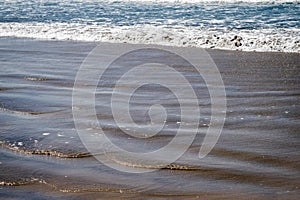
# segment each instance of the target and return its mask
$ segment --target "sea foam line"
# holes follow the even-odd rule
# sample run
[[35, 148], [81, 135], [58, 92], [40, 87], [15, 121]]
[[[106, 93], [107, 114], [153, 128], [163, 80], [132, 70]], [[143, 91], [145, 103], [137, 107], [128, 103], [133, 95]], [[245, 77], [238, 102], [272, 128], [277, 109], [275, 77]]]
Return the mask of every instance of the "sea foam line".
[[70, 23], [0, 23], [0, 37], [19, 37], [52, 40], [71, 40], [82, 41], [103, 42], [122, 43], [145, 44], [152, 44], [172, 46], [209, 48], [231, 50], [254, 51], [287, 52], [300, 52], [300, 28], [278, 29], [244, 30], [214, 29], [207, 29], [194, 27], [174, 26], [158, 26], [148, 25], [126, 26], [111, 26], [89, 25]]

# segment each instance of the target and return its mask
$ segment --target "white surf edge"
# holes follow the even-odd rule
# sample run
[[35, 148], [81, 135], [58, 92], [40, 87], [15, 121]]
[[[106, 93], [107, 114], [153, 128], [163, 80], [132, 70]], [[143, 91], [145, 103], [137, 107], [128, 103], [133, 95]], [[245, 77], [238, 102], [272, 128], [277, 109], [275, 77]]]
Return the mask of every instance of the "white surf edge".
[[128, 26], [108, 26], [90, 25], [66, 23], [0, 23], [0, 37], [11, 37], [30, 38], [46, 40], [69, 40], [95, 42], [127, 43], [138, 44], [152, 44], [169, 46], [188, 47], [194, 47], [220, 49], [229, 50], [253, 51], [266, 52], [291, 52], [300, 53], [300, 28], [280, 29], [241, 30], [211, 29], [206, 29], [193, 27], [173, 26], [154, 26], [150, 25]]

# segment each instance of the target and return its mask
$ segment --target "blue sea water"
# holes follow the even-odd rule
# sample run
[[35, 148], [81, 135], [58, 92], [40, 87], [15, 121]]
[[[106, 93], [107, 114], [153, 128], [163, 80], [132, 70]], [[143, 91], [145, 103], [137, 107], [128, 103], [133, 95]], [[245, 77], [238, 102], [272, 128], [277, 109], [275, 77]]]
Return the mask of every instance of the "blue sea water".
[[[285, 1], [276, 0], [270, 1], [236, 1], [232, 0], [214, 1], [144, 1], [112, 1], [94, 0], [90, 1], [76, 0], [68, 0], [64, 1], [54, 0], [37, 1], [31, 0], [0, 1], [0, 25], [1, 31], [0, 36], [26, 37], [44, 39], [71, 40], [136, 43], [169, 45], [174, 46], [192, 46], [210, 48], [268, 51], [282, 51], [299, 52], [300, 38], [300, 4], [297, 0]], [[237, 35], [244, 41], [232, 41]]]
[[195, 3], [191, 4], [185, 3], [161, 3], [157, 2], [151, 3], [143, 3], [116, 1], [109, 2], [105, 1], [80, 1], [76, 0], [62, 1], [42, 1], [38, 2], [34, 0], [19, 0], [17, 1], [5, 1], [0, 3], [0, 22], [11, 23], [30, 23], [34, 22], [45, 23], [76, 23], [90, 25], [124, 26], [145, 25], [153, 25], [158, 26], [162, 25], [171, 26], [201, 27], [210, 28], [243, 29], [250, 30], [254, 29], [277, 28], [300, 28], [300, 3], [219, 3], [215, 2], [209, 3]]

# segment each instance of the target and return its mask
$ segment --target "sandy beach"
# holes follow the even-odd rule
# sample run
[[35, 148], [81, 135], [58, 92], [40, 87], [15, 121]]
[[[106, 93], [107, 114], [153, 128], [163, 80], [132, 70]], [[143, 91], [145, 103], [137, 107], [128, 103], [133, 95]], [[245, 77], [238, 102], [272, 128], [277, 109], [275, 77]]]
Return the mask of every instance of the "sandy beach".
[[[203, 134], [209, 126], [210, 103], [202, 83], [197, 85], [198, 76], [195, 71], [178, 66], [195, 82], [194, 86], [199, 89], [201, 113], [199, 132], [192, 145], [182, 157], [170, 166], [153, 172], [141, 174], [133, 174], [117, 171], [106, 166], [91, 156], [78, 136], [74, 125], [72, 113], [72, 91], [77, 71], [85, 58], [97, 44], [90, 42], [58, 41], [46, 41], [17, 38], [0, 38], [0, 139], [1, 143], [0, 156], [0, 199], [121, 199], [197, 199], [298, 199], [300, 194], [300, 167], [299, 150], [300, 138], [299, 134], [300, 126], [300, 57], [298, 53], [270, 53], [215, 50], [207, 50], [220, 72], [226, 89], [227, 103], [226, 121], [220, 137], [216, 145], [206, 158], [199, 160], [197, 156], [203, 139]], [[131, 140], [117, 127], [113, 125], [113, 117], [105, 111], [110, 107], [102, 103], [99, 97], [98, 101], [97, 115], [111, 139], [125, 148], [129, 146], [132, 151], [151, 151], [168, 143], [173, 136], [172, 130], [176, 128], [176, 115], [170, 118], [169, 127], [151, 139], [147, 140]], [[162, 101], [170, 102], [171, 96], [164, 95], [165, 89], [151, 91], [151, 95], [160, 96]], [[109, 57], [117, 46], [129, 47], [133, 44], [110, 44], [105, 57]], [[137, 113], [147, 107], [149, 102], [138, 99]], [[107, 88], [112, 84], [108, 81], [104, 83]], [[90, 128], [97, 132], [97, 128], [92, 124]], [[192, 55], [193, 48], [188, 48]]]

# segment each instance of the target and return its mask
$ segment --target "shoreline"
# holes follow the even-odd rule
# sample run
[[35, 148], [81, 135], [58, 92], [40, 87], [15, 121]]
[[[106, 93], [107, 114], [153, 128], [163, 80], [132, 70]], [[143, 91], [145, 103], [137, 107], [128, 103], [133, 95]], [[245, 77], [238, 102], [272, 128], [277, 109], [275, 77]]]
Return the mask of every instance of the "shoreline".
[[274, 54], [300, 54], [300, 50], [299, 52], [285, 51], [271, 51], [247, 50], [236, 49], [208, 48], [199, 47], [191, 46], [177, 46], [166, 44], [167, 45], [160, 44], [156, 44], [130, 43], [124, 42], [104, 41], [105, 42], [99, 41], [91, 41], [79, 40], [65, 39], [67, 40], [59, 39], [55, 39], [39, 38], [27, 37], [7, 36], [0, 36], [0, 39], [17, 40], [31, 41], [52, 42], [64, 42], [79, 43], [83, 43], [97, 45], [105, 44], [120, 45], [124, 44], [125, 45], [134, 45], [145, 46], [158, 47], [156, 48], [162, 47], [175, 48], [179, 48], [194, 49], [192, 48], [201, 49], [212, 52], [214, 51], [235, 52], [249, 53], [253, 53]]

